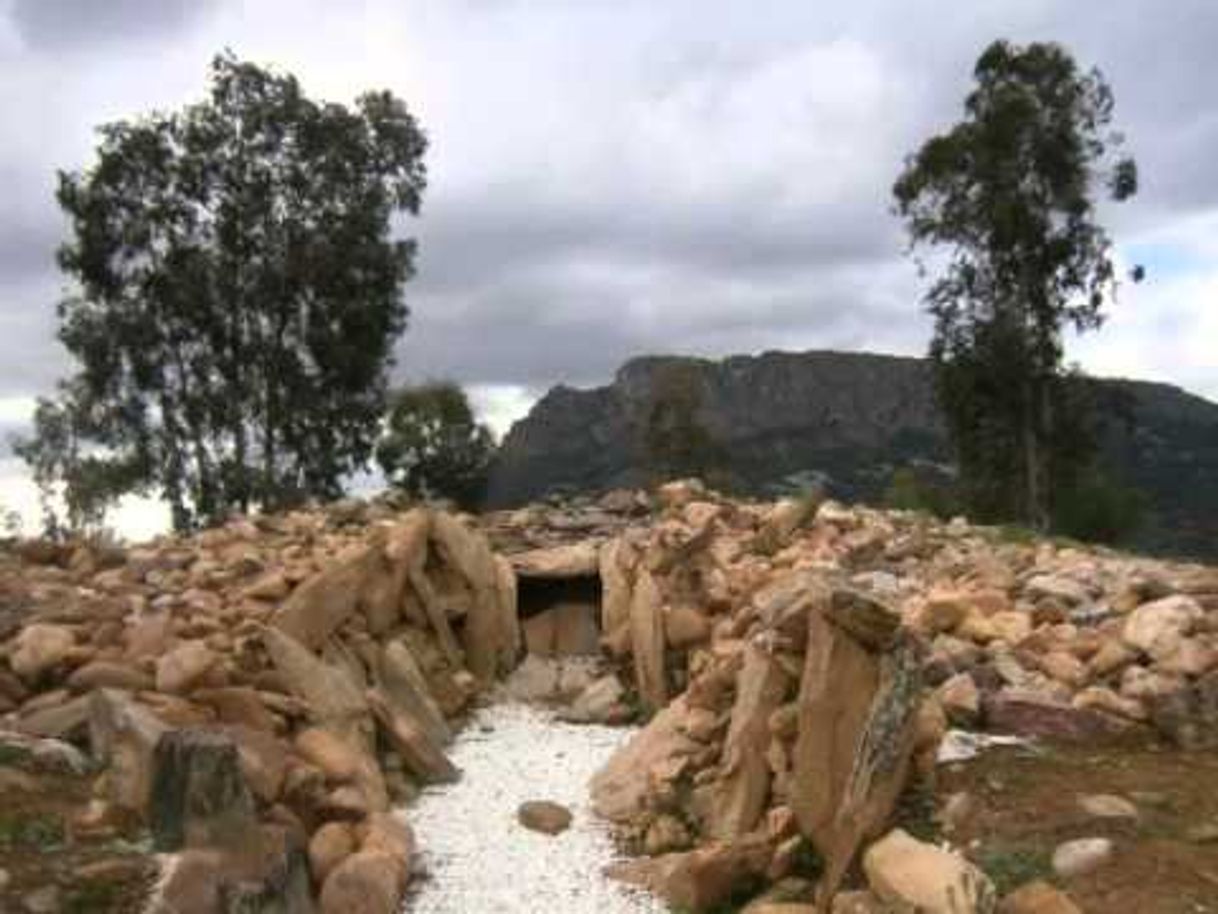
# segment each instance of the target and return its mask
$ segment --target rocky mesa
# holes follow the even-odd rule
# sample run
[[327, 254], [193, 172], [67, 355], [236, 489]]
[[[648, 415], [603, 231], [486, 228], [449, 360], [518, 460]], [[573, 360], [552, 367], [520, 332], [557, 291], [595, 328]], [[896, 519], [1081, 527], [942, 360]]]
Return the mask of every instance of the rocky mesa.
[[[731, 357], [721, 360], [648, 356], [625, 363], [608, 386], [584, 390], [561, 386], [551, 389], [507, 435], [493, 470], [489, 495], [494, 506], [517, 505], [553, 492], [597, 492], [649, 482], [648, 416], [675, 372], [686, 389], [682, 391], [735, 490], [767, 498], [819, 481], [836, 499], [876, 503], [896, 468], [921, 464], [944, 465], [951, 457], [934, 399], [928, 365], [923, 359], [814, 350]], [[1124, 482], [1146, 494], [1150, 510], [1135, 545], [1144, 551], [1218, 559], [1218, 405], [1168, 385], [1119, 380], [1087, 382], [1098, 418], [1105, 461]]]

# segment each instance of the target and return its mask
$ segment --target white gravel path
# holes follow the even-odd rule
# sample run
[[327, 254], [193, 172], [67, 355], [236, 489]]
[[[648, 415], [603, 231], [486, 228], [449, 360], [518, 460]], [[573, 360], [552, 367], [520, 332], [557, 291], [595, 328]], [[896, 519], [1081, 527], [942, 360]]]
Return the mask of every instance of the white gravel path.
[[[617, 857], [607, 829], [589, 809], [588, 782], [617, 746], [633, 735], [630, 729], [564, 724], [541, 709], [515, 704], [499, 704], [480, 711], [455, 742], [450, 756], [463, 774], [457, 783], [429, 789], [404, 812], [416, 835], [426, 876], [417, 880], [404, 909], [415, 914], [534, 914], [541, 911], [579, 914], [663, 914], [668, 910], [658, 899], [605, 878], [600, 870]], [[518, 805], [526, 800], [550, 800], [567, 806], [575, 816], [570, 829], [552, 838], [524, 829], [515, 818]]]

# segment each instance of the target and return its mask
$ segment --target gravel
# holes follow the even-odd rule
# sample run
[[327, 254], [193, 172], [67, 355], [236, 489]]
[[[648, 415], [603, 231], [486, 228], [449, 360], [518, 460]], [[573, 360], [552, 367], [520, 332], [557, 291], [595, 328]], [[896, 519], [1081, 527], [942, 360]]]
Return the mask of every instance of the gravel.
[[[618, 858], [606, 825], [591, 813], [588, 795], [589, 779], [632, 733], [631, 729], [564, 724], [544, 710], [517, 704], [499, 704], [480, 711], [455, 742], [450, 756], [463, 774], [457, 783], [428, 789], [404, 812], [417, 837], [423, 874], [415, 880], [405, 909], [416, 914], [471, 914], [477, 912], [533, 914], [540, 911], [606, 914], [665, 914], [667, 908], [656, 898], [603, 877], [602, 867]], [[572, 827], [554, 837], [531, 832], [517, 822], [517, 806], [528, 800], [550, 800], [566, 806], [574, 815]]]

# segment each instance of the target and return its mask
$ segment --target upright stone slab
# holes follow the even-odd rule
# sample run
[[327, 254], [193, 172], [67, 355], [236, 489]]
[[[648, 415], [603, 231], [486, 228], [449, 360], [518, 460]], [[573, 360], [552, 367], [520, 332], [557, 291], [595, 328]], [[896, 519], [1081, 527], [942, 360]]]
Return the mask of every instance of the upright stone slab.
[[242, 842], [247, 831], [256, 825], [253, 799], [240, 771], [237, 747], [227, 736], [202, 730], [174, 730], [163, 734], [157, 744], [154, 757], [153, 780], [148, 816], [155, 848], [163, 852], [177, 851], [185, 847], [234, 847]]
[[664, 665], [665, 638], [660, 590], [651, 573], [643, 568], [639, 573], [635, 583], [630, 606], [630, 620], [631, 646], [637, 687], [643, 704], [652, 712], [659, 711], [668, 701], [668, 691]]
[[790, 678], [771, 654], [754, 645], [747, 647], [743, 666], [737, 677], [737, 694], [723, 751], [721, 780], [717, 784], [710, 826], [712, 836], [726, 841], [746, 834], [757, 825], [765, 809], [770, 790], [771, 771], [766, 752], [771, 736], [769, 725], [770, 715], [783, 701]]
[[920, 667], [914, 646], [900, 629], [900, 615], [872, 597], [847, 589], [836, 589], [812, 608], [800, 697], [798, 735], [794, 753], [791, 803], [803, 834], [812, 841], [827, 863], [817, 903], [822, 911], [829, 911], [836, 889], [863, 841], [883, 832], [905, 783], [915, 734], [916, 713], [921, 689]]

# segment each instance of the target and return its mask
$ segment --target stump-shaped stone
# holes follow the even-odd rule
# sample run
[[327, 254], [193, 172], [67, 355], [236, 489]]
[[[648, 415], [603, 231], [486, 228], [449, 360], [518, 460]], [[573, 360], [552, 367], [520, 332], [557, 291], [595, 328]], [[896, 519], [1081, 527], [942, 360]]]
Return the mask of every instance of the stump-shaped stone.
[[156, 746], [149, 818], [155, 848], [166, 853], [187, 847], [230, 847], [239, 844], [245, 833], [256, 825], [253, 798], [241, 774], [237, 747], [227, 736], [200, 730], [174, 730], [162, 735]]

